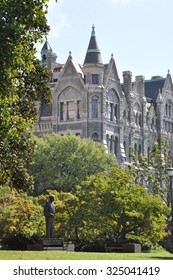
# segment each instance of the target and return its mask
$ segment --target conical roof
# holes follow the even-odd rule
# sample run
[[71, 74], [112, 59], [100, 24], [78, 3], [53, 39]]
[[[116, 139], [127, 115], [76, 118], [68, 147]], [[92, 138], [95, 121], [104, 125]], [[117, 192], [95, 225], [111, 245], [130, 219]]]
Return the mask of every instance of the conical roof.
[[52, 52], [52, 49], [47, 39], [47, 36], [46, 39], [41, 51], [44, 52]]
[[103, 64], [100, 50], [99, 49], [96, 39], [95, 32], [95, 28], [93, 24], [92, 29], [92, 31], [90, 40], [88, 48], [84, 62], [84, 64]]

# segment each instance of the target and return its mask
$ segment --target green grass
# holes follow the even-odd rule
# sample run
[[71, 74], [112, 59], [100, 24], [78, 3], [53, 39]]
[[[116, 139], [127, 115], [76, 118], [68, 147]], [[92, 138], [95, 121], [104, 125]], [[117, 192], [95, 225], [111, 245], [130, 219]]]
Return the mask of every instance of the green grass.
[[166, 251], [153, 252], [149, 253], [99, 253], [77, 252], [55, 251], [14, 251], [0, 250], [0, 260], [173, 260], [173, 255]]

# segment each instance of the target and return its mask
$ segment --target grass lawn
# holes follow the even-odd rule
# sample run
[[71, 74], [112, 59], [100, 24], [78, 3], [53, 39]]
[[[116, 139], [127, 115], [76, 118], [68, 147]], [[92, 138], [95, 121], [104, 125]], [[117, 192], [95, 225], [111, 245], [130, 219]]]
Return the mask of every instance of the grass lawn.
[[78, 252], [56, 251], [14, 251], [0, 250], [0, 260], [173, 260], [173, 255], [166, 251], [153, 252], [149, 253], [98, 253], [82, 252]]

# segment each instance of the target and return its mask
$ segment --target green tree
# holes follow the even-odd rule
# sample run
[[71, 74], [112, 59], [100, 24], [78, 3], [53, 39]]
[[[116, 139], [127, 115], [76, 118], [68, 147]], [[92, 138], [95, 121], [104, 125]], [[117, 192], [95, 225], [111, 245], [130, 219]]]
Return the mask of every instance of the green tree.
[[118, 169], [120, 168], [114, 168], [109, 172], [93, 175], [81, 184], [81, 186], [77, 187], [77, 192], [76, 194], [79, 199], [81, 207], [81, 212], [85, 214], [81, 219], [83, 226], [79, 226], [81, 233], [85, 233], [85, 237], [92, 240], [101, 237], [110, 238], [115, 240], [126, 241], [131, 240], [138, 241], [142, 243], [147, 242], [157, 243], [163, 238], [166, 226], [166, 218], [169, 212], [169, 209], [160, 197], [159, 195], [154, 195], [150, 193], [147, 193], [146, 189], [140, 185], [134, 183], [133, 177], [129, 174], [128, 170]]
[[[43, 213], [43, 208], [38, 204], [37, 199], [31, 196], [27, 196], [26, 193], [21, 190], [20, 191], [10, 187], [6, 186], [5, 188], [1, 186], [0, 187], [0, 238], [3, 242], [9, 240], [11, 240], [13, 244], [11, 245], [14, 247], [17, 240], [24, 238], [29, 241], [34, 237], [40, 238], [44, 235], [45, 231], [45, 223]], [[25, 246], [26, 248], [26, 243]]]
[[36, 57], [36, 51], [35, 44], [42, 39], [45, 34], [50, 30], [47, 24], [46, 14], [48, 10], [48, 0], [31, 0], [27, 1], [19, 0], [0, 0], [0, 89], [0, 184], [4, 185], [7, 181], [11, 186], [27, 190], [32, 184], [32, 179], [27, 172], [28, 165], [30, 164], [34, 147], [34, 142], [31, 136], [31, 131], [37, 115], [37, 108], [36, 101], [43, 100], [48, 103], [51, 99], [50, 88], [48, 83], [50, 75], [47, 69], [42, 67]]
[[167, 169], [172, 166], [172, 160], [173, 156], [171, 150], [170, 152], [169, 146], [166, 139], [162, 139], [161, 144], [161, 149], [159, 146], [158, 142], [155, 142], [149, 154], [149, 160], [141, 153], [137, 159], [132, 147], [130, 154], [132, 161], [129, 167], [130, 172], [134, 178], [136, 183], [143, 185], [147, 188], [150, 193], [155, 194], [159, 194], [164, 201], [169, 205], [170, 199], [169, 177], [167, 173]]
[[36, 139], [37, 148], [36, 148], [33, 160], [33, 164], [30, 171], [31, 175], [34, 176], [35, 182], [35, 188], [36, 192], [40, 191], [42, 192], [47, 189], [53, 189], [65, 191], [70, 191], [74, 192], [74, 187], [78, 184], [88, 176], [105, 170], [111, 167], [116, 165], [115, 158], [110, 154], [106, 153], [104, 146], [102, 144], [95, 142], [90, 139], [82, 139], [70, 133], [69, 132], [66, 136], [62, 136], [55, 134], [48, 135], [43, 138]]
[[43, 194], [38, 196], [38, 201], [43, 208], [45, 204], [45, 203], [48, 199], [49, 195], [54, 195], [55, 199], [54, 203], [56, 211], [55, 212], [55, 236], [61, 238], [62, 238], [66, 241], [78, 242], [79, 238], [78, 234], [79, 230], [79, 226], [81, 226], [81, 217], [83, 216], [81, 212], [79, 200], [77, 196], [69, 192], [59, 192], [55, 190], [47, 190], [47, 194]]

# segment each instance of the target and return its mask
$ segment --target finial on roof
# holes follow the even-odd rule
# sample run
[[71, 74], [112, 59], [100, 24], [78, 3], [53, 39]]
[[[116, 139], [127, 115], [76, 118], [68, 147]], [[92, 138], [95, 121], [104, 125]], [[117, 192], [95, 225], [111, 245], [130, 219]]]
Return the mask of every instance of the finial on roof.
[[111, 58], [113, 58], [114, 54], [113, 56], [113, 52], [111, 55]]
[[72, 53], [73, 52], [69, 51], [69, 58], [72, 59]]
[[52, 49], [48, 41], [47, 36], [45, 36], [45, 42], [42, 48], [42, 51], [51, 52], [52, 52]]
[[170, 70], [168, 68], [168, 74], [170, 74]]
[[95, 36], [95, 27], [93, 23], [92, 28], [92, 36]]
[[156, 101], [158, 102], [162, 102], [162, 93], [160, 88], [159, 87], [159, 91]]

